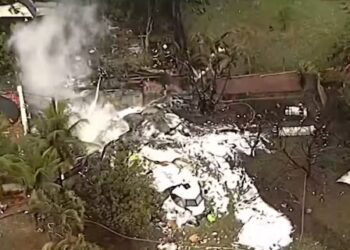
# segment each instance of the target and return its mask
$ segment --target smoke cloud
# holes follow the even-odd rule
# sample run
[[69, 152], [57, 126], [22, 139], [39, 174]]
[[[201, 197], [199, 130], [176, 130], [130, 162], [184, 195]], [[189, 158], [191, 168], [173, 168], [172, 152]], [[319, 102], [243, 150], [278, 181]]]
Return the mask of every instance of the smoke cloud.
[[25, 91], [38, 95], [43, 95], [60, 99], [71, 98], [74, 94], [72, 88], [66, 88], [69, 79], [87, 76], [91, 73], [86, 61], [89, 47], [95, 42], [97, 37], [102, 34], [103, 29], [103, 25], [98, 21], [97, 16], [96, 6], [86, 6], [68, 5], [59, 5], [53, 13], [40, 20], [36, 20], [20, 27], [15, 30], [10, 40], [10, 44], [14, 49], [18, 57], [21, 71], [21, 78]]

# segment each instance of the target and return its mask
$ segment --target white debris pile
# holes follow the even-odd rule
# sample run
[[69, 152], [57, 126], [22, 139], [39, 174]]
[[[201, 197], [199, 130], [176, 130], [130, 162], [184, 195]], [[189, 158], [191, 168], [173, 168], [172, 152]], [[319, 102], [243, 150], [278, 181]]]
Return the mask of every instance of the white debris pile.
[[[239, 153], [247, 154], [251, 153], [251, 145], [250, 133], [242, 134], [230, 132], [220, 133], [221, 134], [212, 133], [201, 136], [187, 137], [178, 133], [172, 136], [165, 136], [167, 143], [172, 138], [181, 147], [170, 149], [177, 154], [167, 152], [163, 150], [157, 150], [144, 147], [141, 153], [146, 158], [152, 161], [164, 162], [166, 157], [168, 157], [168, 162], [174, 162], [174, 164], [165, 165], [155, 165], [153, 172], [155, 179], [155, 184], [160, 191], [173, 186], [185, 183], [200, 183], [202, 190], [202, 194], [206, 200], [213, 201], [213, 209], [218, 213], [224, 213], [228, 212], [228, 206], [231, 198], [235, 205], [235, 217], [242, 222], [243, 226], [238, 236], [238, 243], [244, 245], [257, 249], [280, 249], [280, 247], [286, 246], [292, 242], [291, 234], [293, 230], [291, 223], [285, 216], [271, 207], [262, 200], [250, 177], [246, 173], [242, 167], [237, 167], [233, 168], [229, 163], [229, 159], [235, 159]], [[204, 211], [200, 202], [197, 206], [189, 206], [185, 209], [179, 206], [169, 197], [163, 207], [168, 213], [168, 219], [175, 219], [179, 227], [189, 221], [192, 222], [199, 211]], [[177, 159], [182, 159], [193, 163], [176, 167]], [[257, 147], [263, 149], [263, 145], [258, 143]], [[194, 211], [191, 215], [190, 211]]]
[[165, 244], [161, 244], [157, 246], [159, 247], [156, 247], [160, 250], [176, 250], [178, 249], [176, 244], [174, 243], [167, 243]]
[[[252, 147], [255, 143], [255, 138], [251, 133], [219, 132], [199, 127], [188, 126], [177, 116], [171, 113], [161, 112], [144, 112], [144, 121], [135, 130], [140, 136], [139, 141], [147, 144], [140, 144], [140, 154], [148, 162], [147, 166], [153, 172], [155, 188], [160, 192], [168, 192], [169, 196], [162, 205], [168, 220], [176, 220], [178, 226], [183, 226], [188, 223], [196, 223], [198, 216], [205, 215], [205, 200], [211, 202], [211, 206], [215, 213], [222, 214], [226, 213], [231, 199], [235, 207], [235, 217], [242, 222], [243, 226], [238, 236], [238, 243], [258, 250], [279, 249], [286, 246], [292, 242], [291, 234], [293, 230], [291, 223], [285, 216], [271, 207], [262, 200], [253, 182], [242, 167], [231, 164], [238, 160], [238, 154], [246, 154], [251, 155]], [[89, 130], [81, 131], [80, 137], [94, 141], [101, 141], [107, 142], [118, 138], [127, 130], [119, 126], [112, 127], [116, 118], [120, 120], [123, 116], [121, 111], [111, 114], [108, 127], [107, 117], [103, 119], [92, 115], [86, 118], [91, 122], [89, 128], [95, 136], [83, 136]], [[264, 149], [263, 143], [258, 143], [255, 148]], [[125, 113], [140, 112], [139, 108]], [[152, 115], [162, 116], [152, 121]], [[113, 132], [107, 133], [102, 132], [109, 129]], [[200, 135], [191, 131], [200, 131]], [[162, 126], [160, 131], [160, 124], [166, 122]], [[100, 125], [95, 127], [91, 124]]]

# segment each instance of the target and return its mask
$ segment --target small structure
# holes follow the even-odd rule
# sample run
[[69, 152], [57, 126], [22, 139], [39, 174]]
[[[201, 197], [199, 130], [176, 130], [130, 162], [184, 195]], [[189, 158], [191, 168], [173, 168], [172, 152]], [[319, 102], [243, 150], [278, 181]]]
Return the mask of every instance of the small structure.
[[314, 134], [316, 130], [315, 126], [311, 125], [309, 126], [304, 126], [286, 127], [282, 127], [278, 128], [278, 135], [283, 137], [302, 136], [309, 136]]
[[17, 0], [16, 2], [12, 4], [0, 5], [0, 18], [13, 19], [11, 18], [19, 19], [17, 18], [24, 19], [32, 19], [36, 17], [37, 13], [37, 9], [34, 4], [31, 0]]
[[285, 108], [285, 112], [284, 112], [286, 116], [297, 116], [305, 118], [307, 117], [307, 108], [305, 107], [301, 104], [302, 105], [294, 106], [288, 106]]
[[204, 199], [202, 195], [200, 187], [198, 183], [192, 183], [191, 185], [186, 183], [187, 184], [181, 184], [177, 186], [170, 188], [170, 196], [176, 205], [180, 207], [188, 210], [191, 211], [192, 215], [197, 216], [203, 213], [205, 209], [204, 203]]

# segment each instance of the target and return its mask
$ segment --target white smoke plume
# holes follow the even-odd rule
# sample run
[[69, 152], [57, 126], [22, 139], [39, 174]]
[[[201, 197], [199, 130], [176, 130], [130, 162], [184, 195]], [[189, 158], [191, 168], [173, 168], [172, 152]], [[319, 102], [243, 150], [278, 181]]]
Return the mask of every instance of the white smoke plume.
[[[96, 6], [81, 6], [64, 4], [58, 6], [56, 10], [50, 15], [22, 26], [15, 30], [10, 41], [10, 45], [14, 48], [19, 60], [19, 64], [21, 71], [21, 78], [25, 91], [38, 95], [52, 97], [59, 99], [71, 98], [74, 93], [72, 89], [64, 88], [67, 84], [67, 79], [76, 78], [82, 76], [88, 76], [91, 72], [85, 60], [88, 54], [88, 48], [92, 45], [103, 29], [103, 25], [98, 21], [97, 17]], [[80, 63], [77, 63], [77, 55], [81, 58]]]

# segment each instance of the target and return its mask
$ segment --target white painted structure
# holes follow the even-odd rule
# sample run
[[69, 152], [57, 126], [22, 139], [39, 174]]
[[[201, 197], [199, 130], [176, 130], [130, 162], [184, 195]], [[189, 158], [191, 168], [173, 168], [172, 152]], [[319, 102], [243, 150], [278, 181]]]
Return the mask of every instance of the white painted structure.
[[304, 126], [286, 127], [280, 127], [278, 131], [278, 135], [281, 136], [285, 137], [292, 136], [308, 136], [313, 135], [316, 130], [315, 126], [311, 125], [312, 126]]
[[28, 133], [28, 119], [25, 106], [25, 102], [23, 93], [23, 89], [21, 85], [18, 85], [17, 87], [17, 91], [19, 96], [20, 108], [21, 120], [23, 128], [24, 135]]
[[10, 4], [0, 5], [0, 18], [24, 18], [31, 19], [35, 17], [36, 13], [36, 9], [32, 1], [28, 0], [26, 1], [18, 1], [12, 4]]
[[287, 106], [285, 110], [285, 115], [288, 116], [299, 116], [305, 118], [307, 117], [307, 108], [302, 106]]

